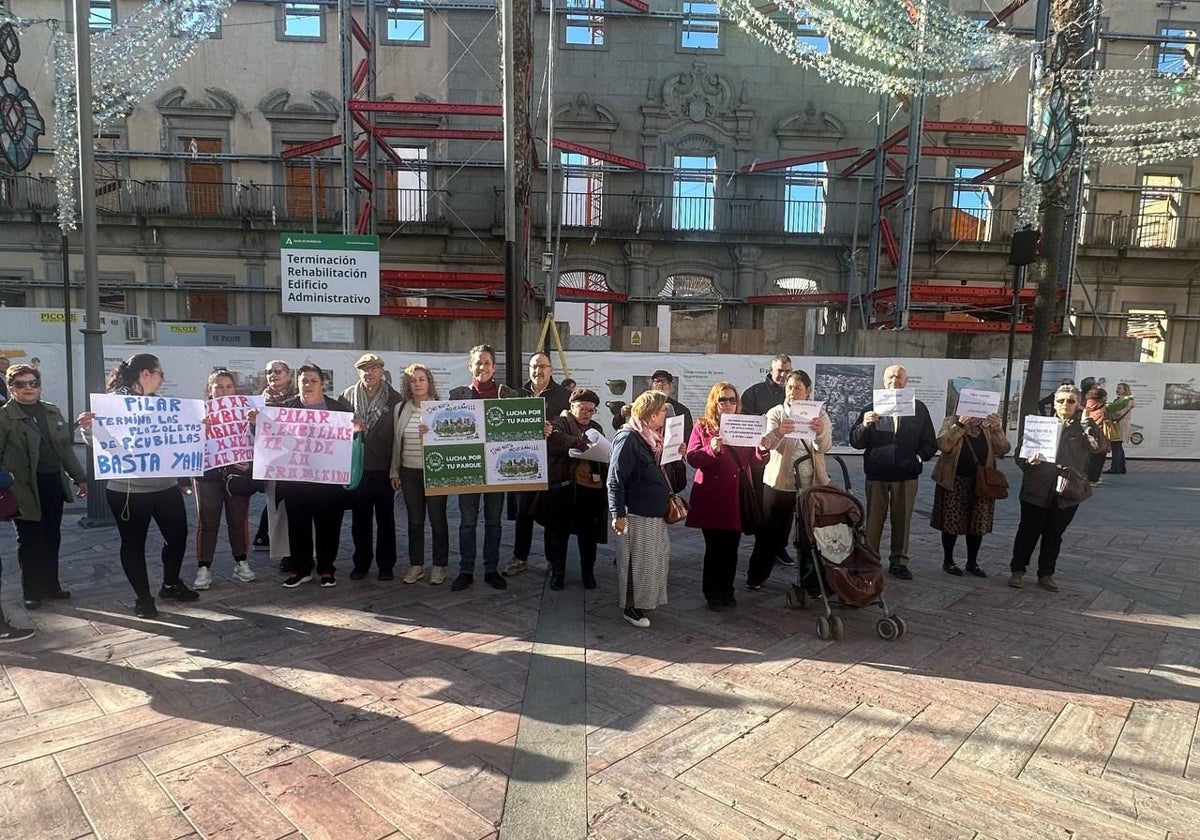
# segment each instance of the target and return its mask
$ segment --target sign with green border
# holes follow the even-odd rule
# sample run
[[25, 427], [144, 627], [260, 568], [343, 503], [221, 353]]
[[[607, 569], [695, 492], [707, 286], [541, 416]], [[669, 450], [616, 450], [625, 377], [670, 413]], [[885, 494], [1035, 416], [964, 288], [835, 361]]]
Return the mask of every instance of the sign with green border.
[[543, 490], [547, 488], [548, 465], [545, 438], [545, 403], [540, 398], [520, 399], [460, 400], [421, 403], [421, 422], [428, 429], [423, 438], [424, 479], [427, 495]]

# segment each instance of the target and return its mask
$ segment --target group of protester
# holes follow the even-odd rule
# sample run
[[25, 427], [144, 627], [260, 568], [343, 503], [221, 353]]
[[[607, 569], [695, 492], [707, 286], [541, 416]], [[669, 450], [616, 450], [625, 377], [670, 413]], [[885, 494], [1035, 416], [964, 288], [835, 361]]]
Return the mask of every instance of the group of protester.
[[[540, 492], [459, 493], [459, 567], [449, 589], [459, 592], [474, 583], [479, 513], [483, 508], [483, 580], [496, 589], [527, 568], [535, 522], [543, 527], [550, 589], [564, 589], [569, 539], [576, 537], [582, 586], [595, 589], [597, 547], [617, 533], [618, 604], [627, 622], [649, 627], [648, 612], [666, 603], [670, 553], [667, 511], [688, 483], [687, 463], [694, 471], [685, 525], [702, 531], [705, 546], [702, 589], [710, 610], [733, 608], [741, 536], [755, 540], [744, 580], [747, 590], [760, 590], [776, 564], [788, 564], [798, 491], [831, 483], [824, 456], [832, 447], [832, 421], [823, 409], [802, 431], [788, 404], [812, 398], [813, 380], [784, 354], [774, 357], [766, 379], [744, 392], [725, 380], [711, 385], [700, 419], [670, 395], [675, 381], [669, 370], [654, 371], [647, 390], [615, 414], [609, 462], [581, 457], [604, 433], [595, 416], [601, 400], [590, 388], [569, 389], [554, 380], [550, 356], [538, 352], [529, 359], [529, 378], [520, 390], [495, 381], [496, 361], [492, 347], [482, 344], [469, 351], [469, 383], [448, 390], [449, 400], [535, 398], [545, 400], [548, 489]], [[248, 522], [252, 481], [249, 462], [210, 470], [182, 488], [195, 496], [197, 573], [191, 588], [181, 578], [189, 531], [181, 484], [174, 478], [138, 477], [108, 480], [104, 493], [121, 535], [121, 565], [135, 593], [135, 615], [148, 618], [158, 614], [144, 555], [151, 521], [163, 534], [161, 600], [192, 601], [213, 582], [211, 569], [223, 516], [238, 581], [257, 579], [247, 560], [252, 543], [278, 559], [287, 589], [318, 579], [322, 587], [334, 587], [344, 510], [352, 511], [352, 580], [365, 578], [374, 564], [380, 581], [394, 580], [397, 558], [394, 495], [401, 494], [407, 514], [408, 585], [424, 580], [428, 558], [432, 586], [446, 582], [449, 559], [448, 497], [425, 492], [421, 405], [440, 396], [430, 368], [416, 362], [405, 367], [393, 387], [380, 356], [367, 352], [355, 362], [358, 380], [337, 397], [327, 393], [325, 372], [313, 363], [293, 369], [281, 359], [266, 364], [264, 405], [350, 413], [363, 444], [362, 475], [354, 489], [297, 481], [267, 481], [264, 518], [251, 541]], [[850, 431], [850, 445], [864, 451], [867, 543], [878, 554], [885, 520], [891, 521], [890, 574], [909, 581], [909, 539], [917, 482], [926, 461], [941, 453], [934, 470], [935, 498], [930, 524], [942, 533], [945, 572], [963, 576], [953, 557], [959, 535], [967, 539], [966, 574], [987, 577], [978, 562], [982, 537], [993, 529], [994, 498], [979, 491], [978, 473], [1010, 450], [999, 417], [948, 416], [935, 433], [928, 409], [917, 399], [913, 416], [888, 417], [864, 407]], [[72, 426], [55, 407], [41, 400], [40, 372], [27, 365], [13, 365], [3, 379], [11, 399], [0, 410], [0, 490], [7, 479], [17, 501], [18, 554], [26, 608], [69, 596], [58, 581], [58, 550], [63, 504], [87, 493], [86, 475], [72, 448]], [[1133, 401], [1124, 382], [1110, 405], [1101, 389], [1089, 389], [1086, 406], [1078, 388], [1065, 382], [1051, 398], [1062, 428], [1054, 463], [1022, 458], [1021, 518], [1013, 548], [1009, 584], [1018, 587], [1039, 541], [1038, 577], [1041, 587], [1057, 592], [1053, 576], [1063, 534], [1089, 489], [1095, 459], [1111, 445], [1114, 473], [1125, 470], [1114, 428], [1127, 424]], [[140, 353], [114, 367], [107, 382], [109, 393], [154, 396], [165, 378], [158, 357]], [[721, 417], [730, 414], [765, 415], [764, 433], [755, 447], [730, 444], [721, 435]], [[206, 397], [218, 398], [236, 393], [234, 373], [216, 368], [207, 379]], [[664, 426], [670, 416], [683, 416], [683, 443], [665, 460]], [[515, 525], [513, 557], [499, 568], [505, 501]], [[898, 364], [884, 372], [884, 388], [905, 389], [908, 373]], [[0, 642], [30, 636], [0, 620]], [[76, 421], [88, 443], [95, 415], [85, 411]], [[433, 537], [426, 553], [425, 522]]]

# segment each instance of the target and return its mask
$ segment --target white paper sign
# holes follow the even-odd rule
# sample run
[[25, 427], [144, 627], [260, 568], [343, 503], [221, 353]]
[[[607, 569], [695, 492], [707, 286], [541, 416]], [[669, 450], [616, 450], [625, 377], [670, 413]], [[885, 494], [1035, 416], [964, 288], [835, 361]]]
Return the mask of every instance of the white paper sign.
[[686, 418], [681, 415], [666, 418], [664, 428], [663, 448], [660, 463], [663, 465], [682, 460], [683, 456], [679, 450], [680, 446], [686, 443], [684, 436]]
[[203, 421], [205, 410], [203, 400], [152, 396], [92, 394], [89, 401], [95, 417], [92, 428], [94, 474], [98, 479], [199, 476], [203, 471], [205, 436]]
[[204, 470], [250, 462], [253, 458], [254, 434], [247, 417], [250, 410], [265, 408], [265, 399], [260, 395], [251, 396], [233, 395], [211, 399], [206, 403], [207, 419], [207, 434], [204, 457]]
[[1027, 460], [1037, 453], [1040, 453], [1044, 462], [1055, 463], [1057, 450], [1062, 427], [1061, 421], [1055, 417], [1046, 417], [1034, 415], [1025, 416], [1024, 435], [1022, 439], [1019, 456]]
[[820, 401], [793, 401], [788, 404], [789, 417], [796, 425], [796, 430], [785, 437], [794, 439], [811, 441], [815, 440], [816, 434], [811, 427], [812, 422], [820, 417], [824, 403]]
[[592, 444], [585, 450], [569, 449], [568, 454], [573, 458], [604, 463], [610, 463], [612, 449], [611, 442], [595, 429], [588, 429], [584, 434]]
[[253, 477], [257, 479], [295, 481], [325, 484], [346, 485], [350, 479], [354, 417], [352, 413], [319, 409], [268, 407], [261, 411], [256, 420]]
[[915, 390], [911, 387], [901, 389], [873, 389], [873, 410], [877, 415], [895, 417], [915, 416]]
[[755, 447], [760, 446], [765, 432], [767, 421], [765, 415], [721, 414], [719, 432], [724, 443], [728, 445]]
[[1000, 392], [982, 390], [964, 389], [960, 393], [955, 416], [985, 418], [992, 414], [998, 414], [1000, 401], [1002, 396]]

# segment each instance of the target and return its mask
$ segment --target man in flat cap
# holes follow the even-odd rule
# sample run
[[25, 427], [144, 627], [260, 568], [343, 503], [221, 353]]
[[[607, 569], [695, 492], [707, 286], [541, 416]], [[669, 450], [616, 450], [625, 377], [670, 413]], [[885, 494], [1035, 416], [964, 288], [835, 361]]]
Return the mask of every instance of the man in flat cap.
[[[354, 363], [360, 381], [344, 391], [342, 397], [353, 406], [355, 418], [364, 424], [364, 452], [362, 477], [357, 488], [351, 492], [352, 534], [354, 546], [352, 580], [364, 579], [374, 559], [377, 564], [379, 580], [393, 580], [396, 560], [395, 493], [391, 485], [390, 474], [394, 434], [392, 419], [394, 407], [402, 400], [399, 394], [385, 379], [383, 360], [377, 354], [365, 353]], [[373, 539], [373, 525], [377, 526], [377, 538]]]

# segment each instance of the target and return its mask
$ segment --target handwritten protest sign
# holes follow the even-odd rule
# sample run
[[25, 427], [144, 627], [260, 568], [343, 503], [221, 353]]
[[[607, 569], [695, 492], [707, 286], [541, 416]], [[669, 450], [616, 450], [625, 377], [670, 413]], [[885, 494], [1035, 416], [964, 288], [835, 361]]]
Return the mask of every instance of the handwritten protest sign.
[[975, 417], [984, 418], [999, 411], [999, 406], [1002, 395], [998, 392], [970, 389], [964, 389], [960, 392], [956, 410], [957, 416]]
[[1032, 415], [1025, 417], [1024, 434], [1021, 444], [1019, 456], [1024, 459], [1028, 460], [1036, 453], [1040, 453], [1043, 461], [1050, 463], [1055, 462], [1062, 425], [1058, 418]]
[[109, 394], [91, 394], [90, 403], [95, 416], [92, 428], [94, 474], [98, 479], [197, 476], [203, 472], [205, 437], [203, 421], [205, 410], [203, 400], [165, 397]]
[[231, 395], [208, 400], [206, 404], [207, 432], [204, 456], [204, 471], [235, 464], [250, 462], [253, 458], [254, 436], [247, 415], [251, 410], [264, 408], [266, 402], [262, 396]]
[[270, 407], [261, 410], [257, 416], [253, 455], [253, 478], [260, 479], [344, 485], [350, 481], [354, 417], [352, 413], [318, 409]]
[[812, 428], [813, 421], [819, 418], [824, 405], [822, 401], [795, 400], [788, 403], [789, 418], [796, 424], [796, 431], [786, 436], [793, 439], [813, 441], [817, 437]]
[[727, 445], [758, 447], [766, 430], [766, 417], [761, 415], [721, 414], [719, 435]]
[[429, 402], [422, 403], [422, 421], [429, 429], [423, 440], [425, 486], [427, 494], [476, 493], [547, 489], [548, 465], [544, 431], [545, 419], [545, 402], [540, 399], [496, 399]]
[[915, 390], [911, 388], [904, 388], [900, 389], [873, 389], [873, 410], [877, 415], [894, 417], [915, 416]]

